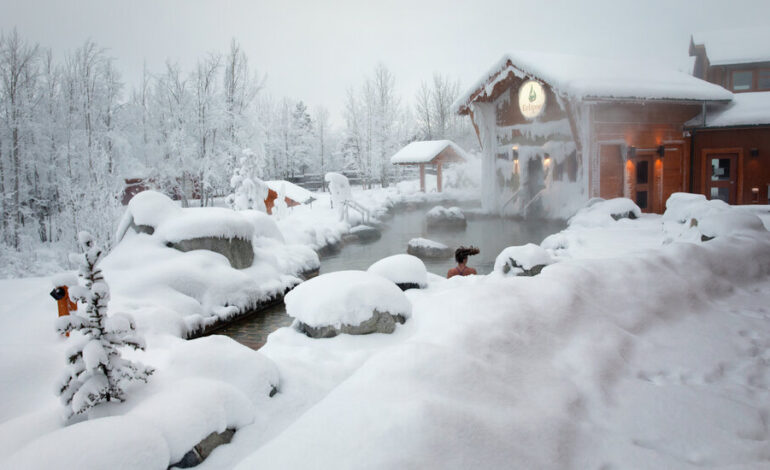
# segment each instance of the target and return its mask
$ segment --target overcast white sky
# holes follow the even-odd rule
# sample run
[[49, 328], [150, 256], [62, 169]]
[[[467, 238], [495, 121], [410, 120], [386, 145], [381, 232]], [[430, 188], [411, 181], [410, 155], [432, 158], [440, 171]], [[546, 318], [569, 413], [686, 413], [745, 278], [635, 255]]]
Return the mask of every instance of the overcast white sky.
[[53, 49], [57, 57], [74, 49], [90, 38], [110, 51], [130, 88], [138, 81], [144, 60], [151, 72], [160, 72], [167, 57], [178, 62], [187, 70], [208, 51], [226, 51], [231, 38], [236, 38], [249, 56], [251, 66], [268, 75], [267, 92], [303, 100], [311, 106], [326, 105], [336, 122], [340, 122], [346, 87], [359, 84], [380, 60], [394, 72], [402, 99], [410, 101], [418, 85], [437, 71], [460, 79], [464, 87], [476, 81], [507, 50], [532, 50], [602, 56], [628, 56], [659, 61], [678, 69], [686, 62], [689, 36], [692, 31], [761, 26], [768, 27], [770, 0], [658, 0], [492, 1], [355, 1], [139, 0], [0, 0], [0, 30], [7, 32], [15, 26], [24, 38]]

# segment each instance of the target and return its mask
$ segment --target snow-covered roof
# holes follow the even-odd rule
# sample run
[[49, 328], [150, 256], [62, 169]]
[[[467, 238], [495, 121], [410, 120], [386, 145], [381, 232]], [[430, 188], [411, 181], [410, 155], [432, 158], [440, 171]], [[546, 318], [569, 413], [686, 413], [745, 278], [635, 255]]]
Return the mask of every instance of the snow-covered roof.
[[703, 115], [701, 114], [692, 119], [685, 124], [689, 127], [723, 127], [740, 126], [763, 125], [770, 125], [770, 92], [752, 92], [748, 93], [741, 93], [735, 94], [732, 102], [721, 109], [715, 110], [711, 109], [707, 110], [705, 126], [703, 123]]
[[686, 73], [670, 69], [664, 66], [636, 61], [619, 60], [535, 52], [517, 52], [505, 55], [465, 93], [458, 98], [453, 105], [454, 109], [460, 111], [476, 99], [491, 96], [495, 86], [512, 74], [521, 78], [536, 78], [549, 84], [557, 94], [576, 99], [619, 99], [720, 101], [732, 99], [732, 93], [719, 86], [694, 77]]
[[279, 193], [283, 184], [285, 192], [285, 196], [299, 203], [305, 204], [315, 200], [313, 193], [293, 183], [283, 180], [274, 180], [270, 181], [265, 181], [268, 187], [277, 193]]
[[403, 148], [391, 157], [391, 164], [429, 163], [445, 149], [450, 146], [458, 156], [464, 159], [467, 159], [463, 150], [450, 140], [435, 140], [431, 141], [416, 141], [409, 144]]
[[705, 46], [705, 51], [711, 65], [741, 64], [770, 61], [770, 28], [747, 28], [743, 29], [731, 29], [692, 33], [692, 44]]

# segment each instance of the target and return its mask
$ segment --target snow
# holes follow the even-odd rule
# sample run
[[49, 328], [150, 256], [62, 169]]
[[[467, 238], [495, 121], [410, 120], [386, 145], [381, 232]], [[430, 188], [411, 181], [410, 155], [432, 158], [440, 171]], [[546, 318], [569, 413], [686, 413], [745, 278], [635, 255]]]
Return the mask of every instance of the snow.
[[[490, 96], [493, 90], [491, 84], [513, 74], [520, 77], [530, 77], [541, 80], [550, 85], [558, 94], [579, 100], [602, 99], [620, 99], [726, 101], [732, 98], [732, 93], [719, 86], [696, 78], [686, 73], [668, 69], [660, 65], [641, 62], [524, 51], [520, 51], [503, 56], [482, 78], [455, 101], [452, 108], [459, 109], [469, 105], [472, 100]], [[481, 94], [476, 94], [483, 87]]]
[[508, 274], [514, 274], [523, 272], [522, 268], [525, 270], [529, 270], [538, 265], [548, 265], [553, 263], [552, 258], [545, 249], [532, 243], [521, 246], [514, 246], [505, 248], [496, 258], [494, 266], [494, 272], [503, 273], [503, 267], [512, 259], [519, 267], [508, 266], [512, 268]]
[[729, 104], [716, 108], [709, 107], [706, 114], [705, 125], [702, 113], [686, 123], [687, 127], [706, 128], [714, 128], [736, 126], [770, 125], [770, 92], [759, 92], [736, 93]]
[[433, 141], [421, 141], [411, 142], [400, 150], [394, 155], [390, 159], [391, 164], [408, 164], [429, 163], [445, 149], [449, 147], [457, 153], [463, 159], [467, 160], [465, 153], [460, 147], [450, 140], [435, 140]]
[[[49, 295], [51, 277], [0, 281], [0, 318], [5, 326], [0, 332], [0, 463], [1, 468], [48, 468], [75, 465], [79, 468], [166, 468], [209, 433], [237, 428], [232, 444], [219, 447], [199, 468], [446, 468], [627, 468], [640, 468], [767, 467], [767, 422], [770, 345], [770, 234], [746, 220], [706, 243], [694, 238], [671, 238], [667, 226], [698, 231], [711, 215], [767, 213], [768, 208], [721, 207], [702, 198], [679, 194], [668, 201], [666, 214], [613, 221], [608, 206], [632, 207], [626, 202], [596, 201], [589, 207], [597, 216], [576, 221], [541, 244], [555, 262], [536, 277], [475, 276], [445, 280], [428, 273], [428, 288], [401, 292], [391, 282], [373, 273], [355, 272], [322, 287], [326, 275], [304, 283], [289, 296], [310, 285], [310, 294], [297, 299], [303, 310], [327, 319], [344, 317], [342, 297], [356, 307], [373, 300], [395, 304], [397, 290], [412, 316], [391, 335], [343, 335], [319, 342], [289, 327], [276, 330], [258, 352], [219, 335], [187, 341], [167, 332], [186, 324], [173, 308], [181, 291], [165, 290], [170, 283], [194, 295], [203, 287], [208, 297], [241, 282], [236, 270], [225, 270], [221, 256], [174, 252], [149, 235], [130, 233], [109, 256], [104, 271], [112, 292], [111, 312], [127, 311], [146, 332], [147, 350], [127, 353], [128, 358], [156, 368], [150, 382], [128, 390], [128, 401], [95, 409], [87, 421], [64, 427], [60, 419], [61, 408], [51, 390], [70, 342], [52, 331], [56, 306]], [[302, 206], [268, 229], [254, 243], [274, 266], [292, 263], [292, 243], [318, 244], [347, 232], [351, 225], [338, 221], [328, 194], [320, 194], [316, 207]], [[373, 209], [404, 201], [439, 202], [436, 195], [401, 192], [395, 187], [374, 191], [354, 191], [355, 198]], [[377, 279], [357, 297], [353, 281]], [[131, 296], [122, 291], [131, 283], [137, 283]], [[201, 299], [194, 299], [189, 308], [201, 308]]]
[[448, 248], [447, 246], [439, 242], [432, 240], [420, 237], [417, 238], [409, 239], [408, 246], [415, 247], [419, 247], [439, 249], [444, 250]]
[[726, 29], [692, 33], [692, 42], [696, 45], [704, 45], [709, 62], [713, 66], [733, 64], [743, 64], [770, 61], [770, 32], [765, 28], [742, 28], [740, 29]]
[[216, 207], [184, 208], [180, 215], [164, 221], [158, 226], [154, 235], [166, 241], [173, 242], [202, 237], [216, 237], [229, 239], [236, 238], [251, 240], [254, 233], [254, 225], [238, 211]]
[[372, 264], [366, 271], [378, 275], [398, 284], [403, 283], [412, 283], [424, 288], [428, 284], [426, 267], [422, 260], [414, 256], [407, 254], [397, 254], [382, 259]]
[[760, 218], [751, 213], [733, 210], [704, 217], [698, 222], [698, 228], [701, 233], [707, 237], [720, 237], [729, 235], [738, 232], [767, 232]]
[[163, 469], [167, 468], [169, 460], [169, 450], [161, 434], [141, 419], [124, 416], [116, 416], [76, 424], [44, 435], [25, 446], [3, 463], [6, 468], [47, 470], [53, 468], [94, 469]]
[[401, 289], [389, 280], [378, 275], [362, 271], [339, 271], [318, 276], [301, 284], [286, 295], [285, 300], [287, 314], [311, 327], [348, 325], [356, 326], [369, 319], [375, 310], [393, 315], [401, 315], [407, 318], [411, 316], [411, 304]]
[[698, 220], [704, 217], [730, 210], [730, 206], [723, 201], [717, 199], [713, 200], [707, 200], [705, 196], [700, 194], [682, 193], [673, 193], [666, 202], [666, 210], [662, 217], [664, 221], [675, 221], [681, 223], [689, 222], [692, 218]]
[[[135, 224], [140, 225], [147, 225], [156, 228], [163, 222], [179, 215], [182, 210], [178, 205], [168, 197], [155, 191], [144, 191], [135, 195], [128, 204], [126, 213], [131, 215]], [[116, 238], [119, 240], [120, 236]]]
[[301, 204], [307, 204], [316, 199], [313, 193], [293, 183], [283, 180], [272, 180], [268, 181], [265, 181], [269, 188], [278, 193], [283, 186], [285, 196]]
[[460, 208], [455, 206], [447, 208], [443, 206], [435, 206], [429, 210], [426, 214], [426, 219], [431, 220], [435, 220], [439, 221], [444, 220], [450, 221], [457, 220], [465, 220], [465, 216]]
[[624, 218], [631, 215], [635, 218], [639, 218], [642, 214], [641, 210], [634, 202], [627, 198], [616, 198], [608, 200], [602, 200], [597, 198], [588, 202], [585, 207], [577, 212], [570, 220], [570, 225], [597, 226], [602, 226], [614, 223], [616, 220], [613, 215], [619, 218]]

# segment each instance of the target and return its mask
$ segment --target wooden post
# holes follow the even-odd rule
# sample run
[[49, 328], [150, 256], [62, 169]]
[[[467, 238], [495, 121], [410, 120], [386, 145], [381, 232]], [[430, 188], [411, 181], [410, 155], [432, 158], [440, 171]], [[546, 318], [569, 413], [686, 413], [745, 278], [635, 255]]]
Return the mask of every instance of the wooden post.
[[438, 192], [442, 192], [442, 166], [441, 162], [437, 162], [437, 190]]
[[421, 192], [425, 192], [425, 164], [421, 163], [419, 167], [420, 169], [420, 188]]

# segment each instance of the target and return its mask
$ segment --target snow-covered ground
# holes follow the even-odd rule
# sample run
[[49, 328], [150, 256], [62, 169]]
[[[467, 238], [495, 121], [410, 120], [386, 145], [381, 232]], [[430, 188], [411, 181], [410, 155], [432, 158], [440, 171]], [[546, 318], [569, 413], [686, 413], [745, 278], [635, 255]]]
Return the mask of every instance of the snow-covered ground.
[[[165, 468], [211, 432], [237, 429], [231, 444], [218, 447], [199, 468], [651, 468], [768, 468], [770, 464], [770, 232], [758, 229], [739, 214], [759, 214], [767, 227], [769, 208], [718, 210], [711, 222], [703, 205], [684, 208], [683, 200], [666, 215], [614, 220], [595, 206], [542, 244], [555, 262], [535, 277], [475, 276], [445, 280], [428, 275], [428, 288], [405, 291], [412, 308], [411, 317], [393, 333], [312, 339], [288, 327], [274, 332], [260, 351], [252, 351], [220, 335], [186, 342], [167, 332], [146, 330], [147, 351], [132, 352], [130, 357], [158, 369], [147, 385], [132, 386], [127, 403], [101, 407], [86, 421], [63, 427], [52, 387], [64, 366], [65, 341], [53, 332], [54, 303], [47, 294], [51, 280], [41, 278], [0, 281], [0, 315], [6, 328], [0, 332], [0, 468]], [[322, 197], [310, 207], [296, 207], [278, 225], [287, 242], [319, 247], [348, 229]], [[356, 193], [355, 198], [376, 213], [411, 192], [402, 188]], [[712, 240], [701, 242], [699, 228], [710, 226], [723, 230]], [[737, 219], [742, 230], [729, 231]]]

